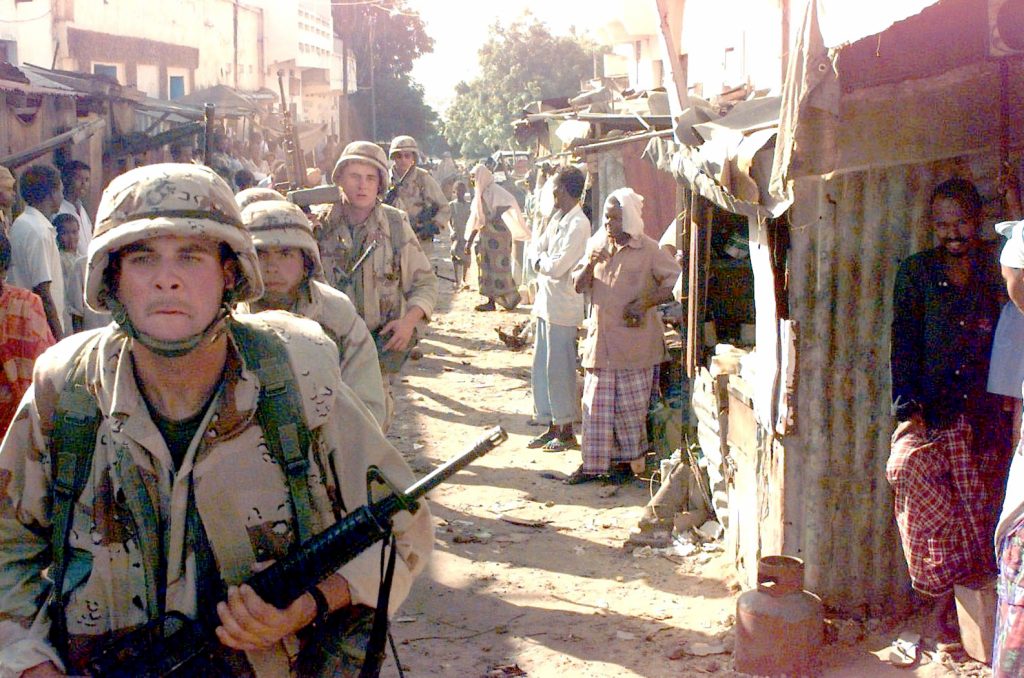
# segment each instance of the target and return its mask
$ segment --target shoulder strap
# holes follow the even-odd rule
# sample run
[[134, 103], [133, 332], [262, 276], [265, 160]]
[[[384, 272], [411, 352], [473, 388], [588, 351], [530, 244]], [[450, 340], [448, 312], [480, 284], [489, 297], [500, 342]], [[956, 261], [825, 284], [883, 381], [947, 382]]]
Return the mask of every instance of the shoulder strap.
[[261, 387], [257, 408], [257, 416], [267, 447], [285, 473], [299, 540], [303, 542], [315, 534], [312, 503], [308, 480], [309, 464], [308, 457], [311, 435], [306, 425], [299, 394], [283, 343], [272, 332], [231, 320], [229, 325], [246, 365], [257, 372]]
[[73, 366], [58, 399], [50, 445], [53, 480], [53, 501], [51, 535], [52, 560], [50, 577], [53, 583], [53, 591], [50, 604], [51, 628], [51, 639], [63, 659], [68, 657], [68, 636], [65, 612], [66, 600], [63, 590], [69, 559], [68, 542], [74, 506], [88, 479], [94, 452], [100, 419], [98, 403], [86, 385], [87, 363], [86, 357], [99, 339], [94, 337], [83, 344], [76, 353]]

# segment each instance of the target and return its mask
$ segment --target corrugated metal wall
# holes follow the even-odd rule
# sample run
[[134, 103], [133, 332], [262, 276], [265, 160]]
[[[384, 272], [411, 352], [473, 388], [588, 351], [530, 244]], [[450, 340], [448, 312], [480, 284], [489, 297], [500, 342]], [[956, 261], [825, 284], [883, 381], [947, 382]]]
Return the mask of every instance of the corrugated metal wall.
[[802, 556], [806, 563], [806, 585], [830, 605], [849, 613], [883, 614], [906, 603], [910, 586], [893, 516], [892, 496], [884, 475], [893, 423], [890, 413], [891, 385], [888, 365], [893, 284], [900, 259], [934, 244], [925, 216], [928, 198], [934, 185], [954, 174], [976, 179], [983, 195], [994, 196], [995, 161], [990, 155], [971, 160], [874, 169], [841, 175], [830, 180], [809, 179], [798, 181], [790, 220], [793, 226], [789, 273], [792, 319], [800, 322], [796, 432], [785, 438], [786, 461], [785, 552]]

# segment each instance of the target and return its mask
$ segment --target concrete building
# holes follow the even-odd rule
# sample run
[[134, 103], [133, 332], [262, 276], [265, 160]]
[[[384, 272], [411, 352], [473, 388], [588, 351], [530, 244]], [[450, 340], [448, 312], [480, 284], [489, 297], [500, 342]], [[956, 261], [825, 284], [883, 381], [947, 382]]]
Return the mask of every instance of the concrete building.
[[354, 59], [348, 59], [348, 78], [342, 43], [335, 37], [329, 0], [254, 0], [246, 4], [237, 0], [181, 0], [171, 3], [156, 3], [139, 0], [0, 0], [0, 57], [17, 65], [27, 63], [67, 70], [108, 75], [155, 98], [174, 99], [214, 85], [225, 85], [247, 92], [266, 87], [277, 90], [277, 70], [285, 71], [285, 91], [297, 105], [300, 120], [336, 125], [340, 97], [347, 81], [355, 90]]
[[[690, 93], [709, 100], [726, 91], [745, 86], [777, 95], [782, 86], [784, 46], [789, 34], [786, 26], [789, 21], [786, 0], [663, 0], [664, 11], [674, 44], [678, 46], [683, 78]], [[612, 46], [612, 52], [604, 56], [605, 77], [627, 77], [630, 88], [638, 90], [664, 87], [671, 76], [660, 34], [660, 20], [656, 2], [637, 3], [624, 0], [616, 17], [602, 28], [598, 37]]]

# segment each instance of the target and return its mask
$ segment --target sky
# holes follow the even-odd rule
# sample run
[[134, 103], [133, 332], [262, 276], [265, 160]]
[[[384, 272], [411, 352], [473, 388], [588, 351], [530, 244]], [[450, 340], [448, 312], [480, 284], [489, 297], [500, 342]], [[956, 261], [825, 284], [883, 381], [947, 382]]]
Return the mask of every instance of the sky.
[[622, 8], [623, 0], [408, 0], [408, 6], [420, 13], [428, 33], [435, 39], [434, 53], [426, 55], [417, 60], [412, 73], [413, 77], [424, 86], [427, 102], [443, 115], [454, 96], [454, 86], [462, 80], [471, 81], [478, 73], [478, 50], [486, 40], [489, 27], [496, 19], [507, 25], [528, 11], [546, 24], [555, 35], [567, 35], [571, 27], [575, 27], [578, 33], [596, 31]]

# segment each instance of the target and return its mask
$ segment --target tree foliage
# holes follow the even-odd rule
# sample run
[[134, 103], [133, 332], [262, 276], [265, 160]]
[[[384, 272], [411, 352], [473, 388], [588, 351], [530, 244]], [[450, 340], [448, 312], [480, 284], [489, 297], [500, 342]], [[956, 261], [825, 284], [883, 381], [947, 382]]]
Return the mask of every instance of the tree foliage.
[[376, 139], [386, 141], [399, 134], [410, 134], [428, 149], [443, 142], [439, 136], [439, 121], [437, 113], [425, 103], [423, 88], [411, 78], [410, 73], [417, 58], [433, 51], [434, 41], [427, 33], [422, 18], [406, 5], [406, 0], [378, 0], [372, 3], [334, 4], [332, 8], [337, 29], [346, 46], [352, 50], [356, 60], [358, 92], [353, 98], [365, 135], [371, 136], [371, 91], [375, 91]]
[[488, 40], [479, 52], [480, 76], [470, 82], [461, 82], [457, 85], [455, 100], [446, 113], [445, 134], [449, 142], [468, 157], [489, 155], [496, 147], [507, 148], [513, 145], [511, 121], [519, 118], [526, 104], [541, 99], [574, 95], [580, 91], [581, 82], [592, 76], [594, 46], [576, 36], [554, 36], [543, 23], [528, 15], [505, 28], [498, 22], [490, 26]]

